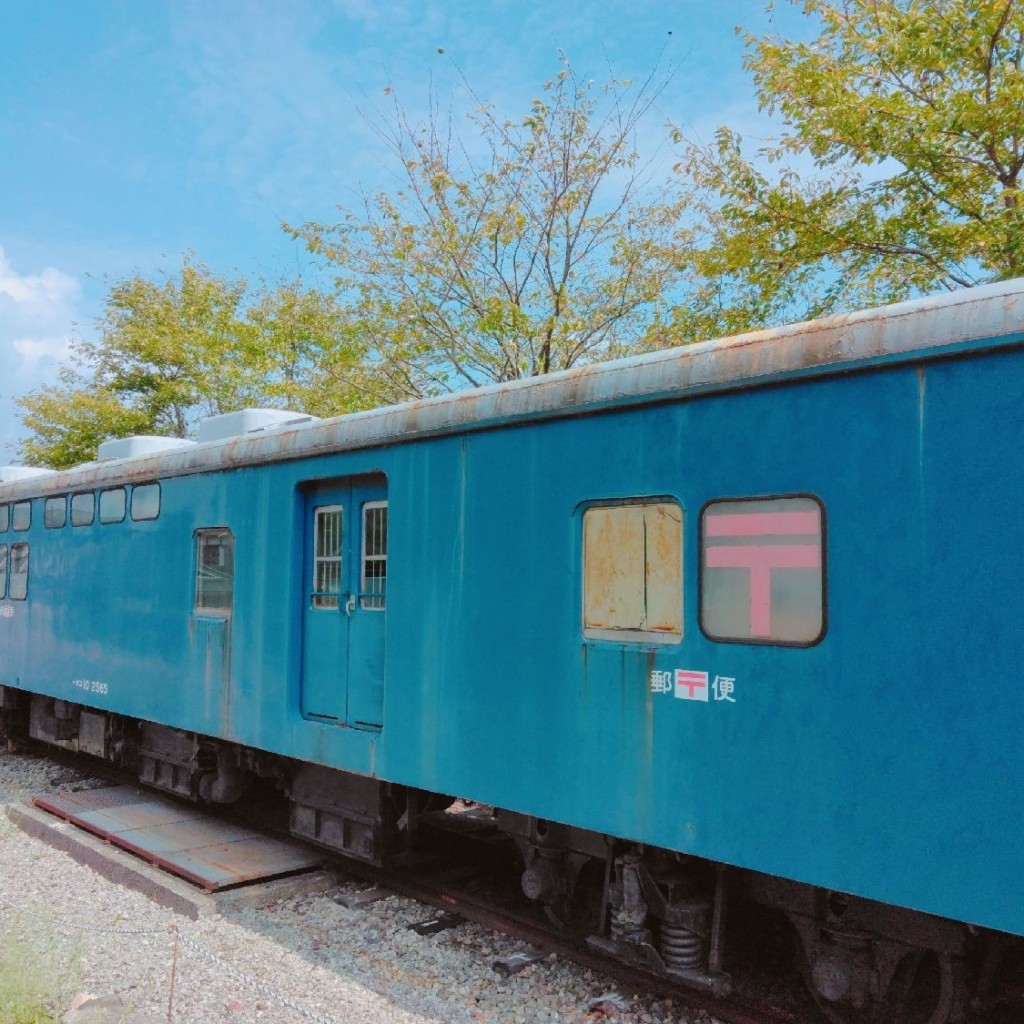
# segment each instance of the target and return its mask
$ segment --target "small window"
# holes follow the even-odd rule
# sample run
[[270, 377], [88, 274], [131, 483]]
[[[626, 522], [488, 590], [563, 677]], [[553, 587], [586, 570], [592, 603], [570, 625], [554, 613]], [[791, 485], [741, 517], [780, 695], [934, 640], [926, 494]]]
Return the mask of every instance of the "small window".
[[312, 607], [318, 609], [338, 609], [341, 586], [341, 553], [343, 518], [343, 511], [341, 505], [329, 505], [316, 508], [315, 513], [313, 582]]
[[701, 535], [701, 625], [711, 639], [806, 646], [816, 643], [824, 633], [824, 550], [823, 509], [817, 500], [810, 497], [783, 497], [713, 502], [703, 511]]
[[10, 512], [9, 505], [4, 504], [0, 506], [0, 533], [4, 533], [9, 529]]
[[135, 521], [155, 520], [159, 517], [161, 495], [160, 484], [153, 483], [134, 487], [132, 491], [131, 502], [131, 518]]
[[678, 642], [682, 637], [682, 508], [672, 501], [590, 507], [583, 516], [583, 623], [585, 636], [602, 639], [664, 643]]
[[12, 508], [12, 522], [14, 531], [22, 532], [30, 529], [31, 523], [31, 501], [15, 503]]
[[384, 610], [386, 604], [388, 502], [374, 501], [363, 505], [363, 522], [361, 588], [360, 600], [362, 609]]
[[229, 616], [232, 612], [234, 567], [234, 539], [230, 530], [222, 528], [198, 530], [196, 534], [196, 570], [195, 609], [198, 614]]
[[23, 601], [27, 598], [29, 566], [29, 545], [25, 543], [17, 543], [10, 546], [10, 574], [9, 595], [12, 600]]
[[7, 594], [8, 548], [6, 544], [0, 544], [0, 599], [5, 598]]
[[115, 488], [101, 491], [99, 505], [99, 519], [101, 524], [121, 523], [125, 518], [126, 506], [126, 494], [124, 488]]
[[88, 526], [94, 522], [95, 514], [95, 496], [93, 492], [85, 492], [72, 495], [71, 501], [71, 522], [73, 527]]
[[59, 529], [64, 527], [67, 519], [67, 500], [65, 496], [46, 498], [44, 506], [44, 526], [48, 529]]

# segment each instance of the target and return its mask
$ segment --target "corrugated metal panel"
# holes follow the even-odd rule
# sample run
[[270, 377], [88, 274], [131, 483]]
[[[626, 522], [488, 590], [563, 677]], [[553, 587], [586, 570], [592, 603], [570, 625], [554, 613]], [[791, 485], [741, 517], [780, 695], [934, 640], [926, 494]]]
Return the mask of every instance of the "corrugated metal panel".
[[942, 295], [626, 359], [342, 417], [293, 428], [286, 427], [199, 446], [189, 451], [69, 470], [43, 481], [0, 486], [0, 497], [8, 501], [24, 494], [44, 494], [116, 480], [152, 479], [300, 458], [325, 452], [360, 449], [521, 420], [541, 419], [603, 409], [613, 405], [651, 402], [846, 370], [877, 360], [936, 358], [958, 348], [1017, 343], [1024, 341], [1024, 278]]

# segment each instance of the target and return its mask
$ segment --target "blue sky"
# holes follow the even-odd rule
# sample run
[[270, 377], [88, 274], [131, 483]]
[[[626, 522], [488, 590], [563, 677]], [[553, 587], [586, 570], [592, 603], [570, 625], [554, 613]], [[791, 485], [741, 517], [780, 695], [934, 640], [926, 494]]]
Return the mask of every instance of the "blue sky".
[[386, 108], [385, 88], [390, 84], [409, 111], [424, 110], [430, 89], [459, 107], [461, 74], [506, 116], [521, 116], [547, 76], [557, 73], [560, 48], [579, 71], [596, 79], [640, 78], [659, 60], [678, 69], [647, 126], [650, 154], [664, 143], [663, 123], [669, 120], [706, 139], [720, 122], [755, 134], [763, 128], [734, 27], [793, 35], [805, 27], [800, 13], [783, 0], [703, 0], [547, 3], [333, 0], [123, 0], [41, 0], [6, 4], [0, 34], [0, 466], [15, 459], [11, 446], [22, 432], [12, 399], [54, 378], [72, 336], [92, 338], [109, 282], [130, 274], [174, 270], [188, 250], [217, 271], [272, 278], [296, 272], [309, 258], [280, 228], [281, 221], [332, 220], [335, 204], [354, 205], [362, 191], [388, 187], [395, 180], [387, 153], [366, 120]]

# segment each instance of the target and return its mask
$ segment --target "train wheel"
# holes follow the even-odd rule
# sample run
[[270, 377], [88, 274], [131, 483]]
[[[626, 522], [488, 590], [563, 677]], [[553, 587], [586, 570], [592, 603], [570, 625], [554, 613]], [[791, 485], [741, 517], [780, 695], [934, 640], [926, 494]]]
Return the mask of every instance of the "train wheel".
[[904, 957], [893, 976], [883, 999], [859, 1008], [827, 1000], [818, 992], [806, 959], [802, 965], [805, 981], [817, 1007], [829, 1024], [952, 1024], [961, 1017], [953, 1015], [961, 1004], [960, 973], [949, 955], [925, 950], [918, 950]]
[[577, 875], [569, 896], [553, 904], [545, 904], [544, 911], [550, 922], [565, 934], [581, 937], [600, 932], [602, 928], [600, 913], [603, 902], [604, 864], [592, 860], [584, 864]]
[[883, 1009], [878, 1018], [880, 1024], [949, 1024], [960, 1001], [960, 973], [949, 954], [921, 950], [904, 956], [890, 983]]

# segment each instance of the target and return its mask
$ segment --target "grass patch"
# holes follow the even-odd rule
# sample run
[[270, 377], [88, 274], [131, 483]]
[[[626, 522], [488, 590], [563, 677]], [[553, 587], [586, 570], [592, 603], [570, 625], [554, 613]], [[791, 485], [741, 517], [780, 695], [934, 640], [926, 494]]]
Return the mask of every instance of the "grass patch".
[[60, 987], [47, 962], [30, 943], [13, 939], [7, 934], [0, 949], [0, 1024], [58, 1024], [59, 1018], [55, 1008], [58, 1004]]

